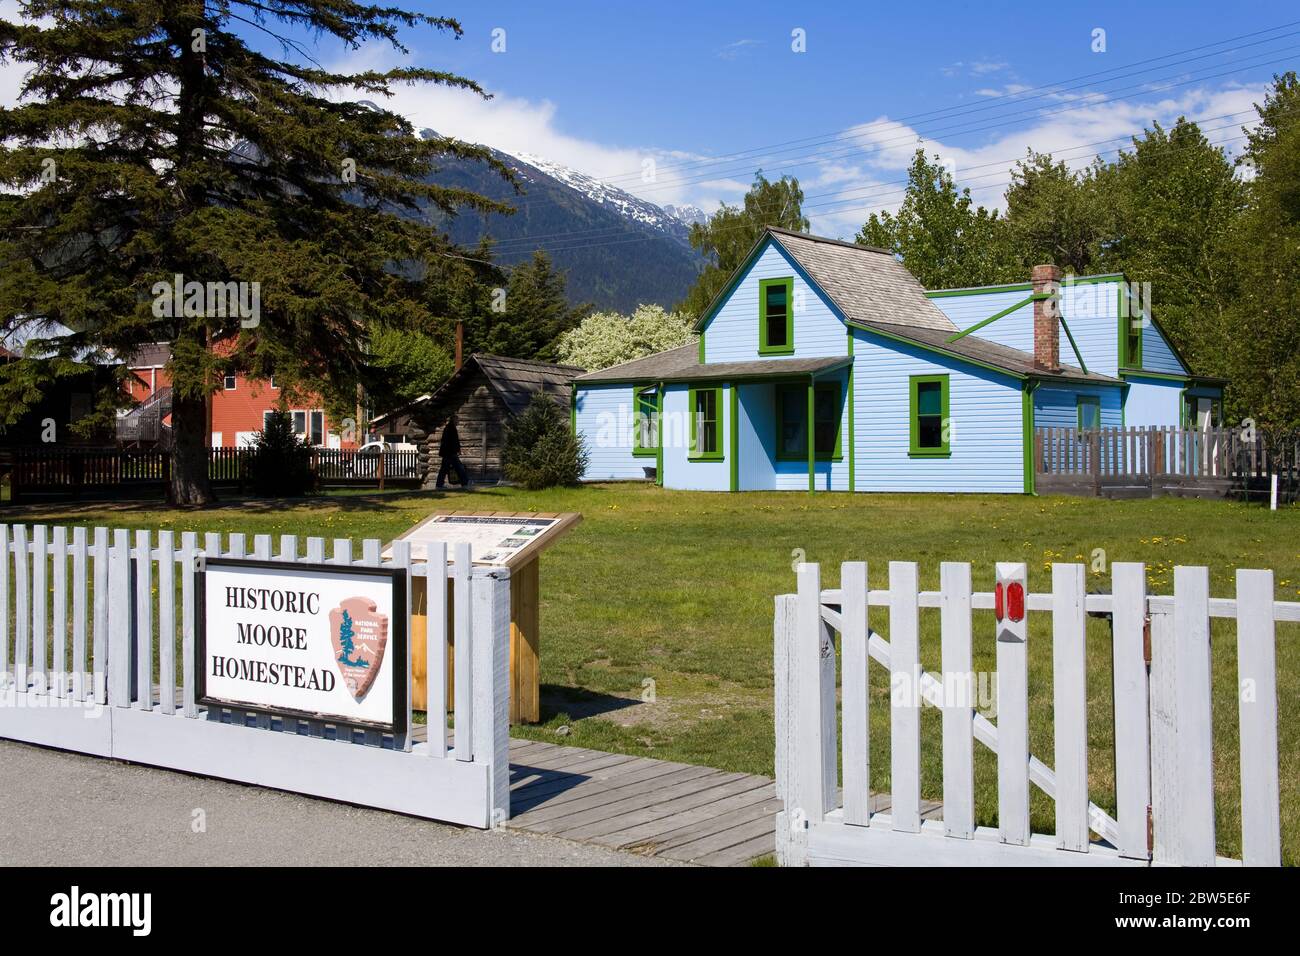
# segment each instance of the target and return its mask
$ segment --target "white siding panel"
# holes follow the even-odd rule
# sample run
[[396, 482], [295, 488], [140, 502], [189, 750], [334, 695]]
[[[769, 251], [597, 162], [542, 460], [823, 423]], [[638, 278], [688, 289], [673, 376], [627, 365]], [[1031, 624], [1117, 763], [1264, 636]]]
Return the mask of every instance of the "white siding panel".
[[576, 420], [578, 434], [585, 438], [591, 460], [583, 480], [593, 481], [644, 478], [644, 468], [655, 464], [654, 457], [636, 458], [632, 453], [633, 432], [632, 419], [633, 386], [620, 384], [579, 387], [576, 392]]
[[689, 386], [685, 384], [671, 384], [666, 387], [664, 405], [663, 456], [664, 486], [668, 488], [696, 490], [727, 491], [730, 485], [728, 454], [730, 435], [730, 399], [729, 388], [725, 386], [721, 389], [719, 409], [720, 424], [719, 437], [724, 455], [722, 460], [690, 461], [690, 423]]
[[[1032, 293], [1029, 288], [997, 292], [975, 292], [965, 295], [935, 297], [932, 301], [961, 329], [966, 329], [1026, 299]], [[973, 333], [980, 338], [1025, 351], [1033, 351], [1032, 321], [1032, 306], [1031, 302]]]
[[[771, 358], [800, 358], [842, 356], [847, 353], [847, 338], [844, 324], [817, 290], [804, 279], [779, 247], [772, 243], [758, 256], [709, 323], [705, 331], [706, 363], [750, 361]], [[793, 277], [794, 354], [790, 356], [760, 356], [759, 351], [759, 284], [762, 279]]]
[[1125, 424], [1129, 427], [1177, 427], [1180, 421], [1182, 382], [1142, 378], [1130, 375], [1128, 392], [1125, 407]]
[[1142, 333], [1142, 369], [1169, 374], [1188, 374], [1187, 370], [1178, 359], [1160, 329], [1152, 323], [1146, 323]]
[[1080, 384], [1069, 388], [1057, 387], [1040, 387], [1034, 391], [1034, 427], [1055, 427], [1078, 428], [1078, 397], [1082, 395], [1100, 398], [1101, 423], [1104, 428], [1121, 427], [1123, 423], [1121, 404], [1121, 390], [1119, 386], [1089, 386]]
[[[1091, 373], [1115, 376], [1118, 370], [1119, 300], [1119, 278], [1112, 281], [1084, 283], [1062, 287], [1061, 311]], [[1060, 344], [1061, 361], [1074, 366], [1077, 362], [1063, 329]]]
[[[863, 491], [1023, 492], [1023, 463], [1022, 398], [1019, 380], [938, 355], [920, 348], [890, 341], [862, 330], [855, 330], [856, 490]], [[950, 416], [953, 427], [950, 458], [914, 459], [908, 456], [910, 438], [909, 375], [949, 373]]]

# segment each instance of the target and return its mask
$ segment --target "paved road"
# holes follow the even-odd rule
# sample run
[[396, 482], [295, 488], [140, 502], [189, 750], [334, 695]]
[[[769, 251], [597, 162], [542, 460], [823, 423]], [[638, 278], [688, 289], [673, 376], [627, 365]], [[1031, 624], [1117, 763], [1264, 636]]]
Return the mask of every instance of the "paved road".
[[0, 865], [189, 865], [250, 866], [267, 865], [622, 866], [666, 865], [670, 862], [514, 831], [479, 831], [284, 793], [0, 740]]

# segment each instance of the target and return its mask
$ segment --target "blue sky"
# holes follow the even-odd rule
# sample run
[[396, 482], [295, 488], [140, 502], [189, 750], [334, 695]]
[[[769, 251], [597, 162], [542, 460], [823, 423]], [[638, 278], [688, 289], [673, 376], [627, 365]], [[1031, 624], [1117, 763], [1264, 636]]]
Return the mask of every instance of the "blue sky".
[[[1211, 139], [1235, 150], [1271, 75], [1300, 63], [1300, 15], [1293, 3], [1109, 3], [1067, 4], [820, 3], [811, 5], [723, 0], [647, 3], [405, 1], [410, 8], [460, 19], [466, 34], [458, 41], [426, 29], [406, 33], [411, 62], [465, 74], [495, 94], [491, 102], [450, 90], [403, 89], [387, 104], [423, 126], [513, 152], [536, 154], [577, 168], [659, 203], [694, 203], [708, 210], [741, 198], [756, 169], [799, 176], [815, 231], [850, 238], [871, 210], [896, 206], [910, 155], [921, 141], [986, 205], [999, 205], [1011, 165], [1031, 146], [1083, 166], [1099, 152], [1106, 157], [1155, 120], [1168, 123], [1181, 114], [1201, 120]], [[313, 53], [325, 64], [345, 69], [397, 65], [405, 60], [377, 43], [355, 52], [323, 42]], [[10, 101], [15, 78], [0, 75], [0, 102]], [[805, 52], [792, 50], [794, 30], [803, 30]], [[0, 15], [12, 15], [13, 0], [0, 0]]]

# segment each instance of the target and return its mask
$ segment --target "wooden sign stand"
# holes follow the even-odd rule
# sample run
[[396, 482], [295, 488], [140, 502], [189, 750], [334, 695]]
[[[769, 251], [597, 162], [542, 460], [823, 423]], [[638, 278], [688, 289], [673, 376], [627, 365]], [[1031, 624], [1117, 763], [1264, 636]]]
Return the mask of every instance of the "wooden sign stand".
[[[527, 545], [496, 566], [507, 566], [511, 572], [511, 614], [509, 664], [509, 719], [511, 724], [539, 722], [540, 718], [540, 624], [539, 555], [582, 520], [578, 513], [530, 513], [452, 512], [431, 516], [430, 520], [444, 514], [460, 517], [492, 518], [507, 523], [512, 519], [547, 519], [555, 522]], [[412, 578], [411, 656], [412, 660], [412, 705], [415, 710], [427, 710], [426, 648], [427, 644], [427, 578]], [[447, 584], [447, 609], [449, 638], [447, 703], [449, 710], [453, 706], [454, 642], [454, 598], [451, 580]], [[401, 537], [414, 541], [427, 521], [408, 532]]]

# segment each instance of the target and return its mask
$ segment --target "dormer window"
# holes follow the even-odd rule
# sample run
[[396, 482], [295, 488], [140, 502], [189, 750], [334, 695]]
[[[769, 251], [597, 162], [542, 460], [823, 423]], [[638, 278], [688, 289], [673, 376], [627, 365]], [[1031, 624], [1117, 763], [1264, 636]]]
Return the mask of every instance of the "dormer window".
[[760, 282], [760, 323], [759, 354], [790, 354], [794, 353], [793, 332], [793, 278], [766, 279]]

